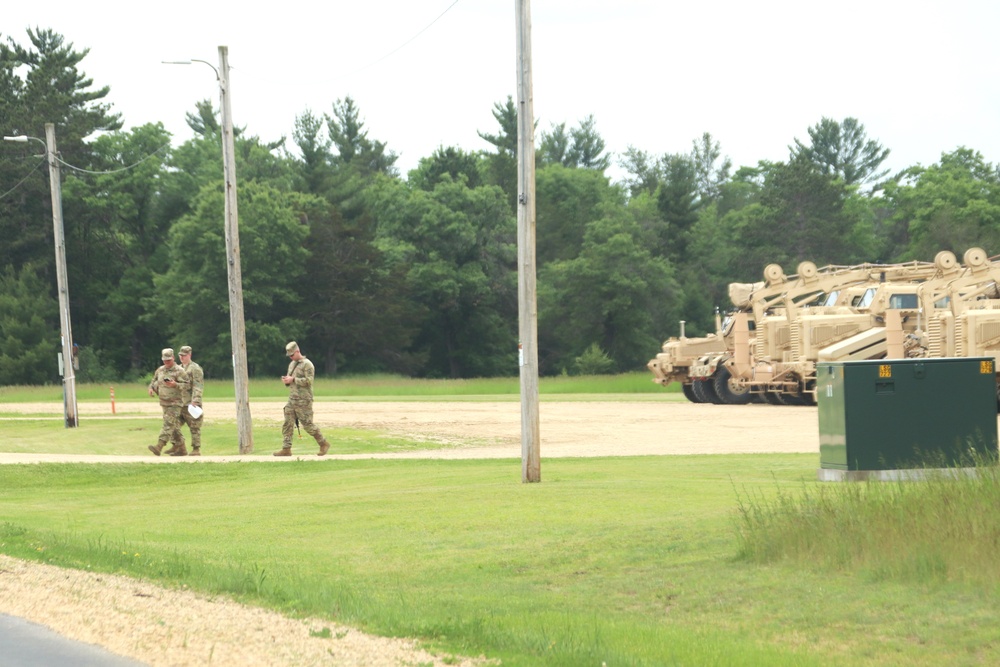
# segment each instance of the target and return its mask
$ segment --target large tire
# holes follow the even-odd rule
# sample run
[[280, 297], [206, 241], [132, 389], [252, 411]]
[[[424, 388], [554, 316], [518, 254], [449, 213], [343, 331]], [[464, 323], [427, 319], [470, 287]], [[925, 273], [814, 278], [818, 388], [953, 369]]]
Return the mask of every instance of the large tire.
[[730, 372], [725, 366], [719, 366], [712, 379], [713, 388], [717, 396], [723, 404], [738, 405], [746, 404], [750, 402], [752, 397], [748, 386], [734, 386]]
[[763, 391], [762, 395], [766, 403], [772, 405], [784, 405], [784, 403], [781, 399], [779, 392], [769, 391]]
[[700, 403], [700, 401], [695, 394], [693, 387], [693, 383], [688, 382], [682, 384], [682, 392], [685, 397], [692, 403]]
[[704, 380], [696, 380], [692, 382], [692, 390], [700, 403], [720, 403], [719, 399], [716, 395], [710, 379]]

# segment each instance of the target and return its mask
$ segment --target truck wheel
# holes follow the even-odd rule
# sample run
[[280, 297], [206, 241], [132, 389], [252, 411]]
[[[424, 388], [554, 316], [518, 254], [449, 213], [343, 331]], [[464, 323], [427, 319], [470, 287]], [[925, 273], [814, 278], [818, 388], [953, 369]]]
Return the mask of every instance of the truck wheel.
[[682, 393], [689, 401], [693, 403], [697, 403], [701, 402], [697, 397], [694, 392], [693, 383], [689, 382], [682, 384]]
[[782, 401], [778, 392], [770, 391], [764, 391], [762, 395], [766, 403], [772, 405], [784, 405], [783, 401]]
[[696, 380], [692, 382], [692, 389], [699, 403], [718, 403], [720, 402], [714, 391], [711, 380]]
[[731, 372], [725, 366], [719, 366], [712, 379], [713, 388], [720, 401], [725, 404], [740, 405], [749, 403], [752, 397], [748, 386], [744, 385], [736, 385], [732, 380]]

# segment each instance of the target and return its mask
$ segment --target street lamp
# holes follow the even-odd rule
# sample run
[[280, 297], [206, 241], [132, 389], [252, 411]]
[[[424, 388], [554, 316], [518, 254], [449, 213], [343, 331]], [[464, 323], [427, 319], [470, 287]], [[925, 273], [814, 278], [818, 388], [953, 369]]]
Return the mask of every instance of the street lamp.
[[220, 102], [222, 125], [222, 147], [225, 187], [225, 232], [232, 346], [237, 423], [240, 454], [250, 454], [253, 450], [252, 424], [249, 405], [247, 360], [238, 225], [234, 135], [230, 103], [229, 80], [228, 47], [219, 45], [219, 69], [206, 61], [193, 59], [185, 61], [164, 61], [165, 64], [189, 64], [196, 62], [206, 64], [215, 71], [220, 89]]
[[73, 361], [73, 346], [68, 291], [67, 270], [65, 252], [65, 239], [62, 212], [60, 170], [57, 155], [54, 123], [45, 123], [46, 141], [33, 137], [24, 135], [3, 137], [4, 141], [21, 142], [26, 143], [29, 139], [41, 143], [45, 149], [49, 168], [51, 200], [53, 219], [56, 260], [57, 284], [60, 317], [64, 395], [64, 405], [65, 427], [70, 428], [78, 427], [78, 418], [74, 368]]

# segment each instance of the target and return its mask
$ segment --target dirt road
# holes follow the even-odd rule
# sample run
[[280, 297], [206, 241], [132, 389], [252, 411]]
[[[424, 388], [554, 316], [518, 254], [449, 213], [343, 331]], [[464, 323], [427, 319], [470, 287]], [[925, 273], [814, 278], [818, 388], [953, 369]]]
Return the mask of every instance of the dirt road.
[[[764, 405], [727, 406], [646, 400], [630, 402], [594, 401], [540, 402], [540, 445], [542, 457], [622, 456], [725, 453], [793, 452], [818, 453], [817, 408]], [[519, 458], [521, 454], [521, 411], [520, 402], [354, 402], [318, 401], [314, 404], [315, 420], [323, 428], [373, 429], [450, 445], [444, 448], [379, 455], [389, 458]], [[255, 420], [278, 425], [282, 419], [283, 401], [253, 402], [250, 410]], [[152, 401], [145, 403], [119, 403], [115, 418], [159, 415], [159, 407]], [[207, 421], [236, 419], [234, 403], [217, 401], [205, 403]], [[80, 403], [80, 419], [111, 417], [108, 404]], [[62, 413], [60, 404], [16, 404], [18, 413]], [[0, 455], [0, 460], [17, 459], [18, 455]], [[353, 458], [371, 458], [376, 455], [358, 455]], [[138, 456], [138, 460], [150, 460], [150, 456]]]

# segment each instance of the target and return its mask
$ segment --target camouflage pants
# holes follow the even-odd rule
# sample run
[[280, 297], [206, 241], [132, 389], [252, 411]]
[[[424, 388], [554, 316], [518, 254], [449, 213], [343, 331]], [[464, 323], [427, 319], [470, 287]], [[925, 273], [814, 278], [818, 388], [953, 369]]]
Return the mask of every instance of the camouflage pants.
[[307, 405], [295, 405], [288, 403], [284, 408], [284, 422], [282, 428], [283, 444], [283, 448], [290, 448], [292, 445], [292, 437], [295, 427], [296, 418], [298, 419], [299, 427], [319, 442], [324, 440], [319, 428], [313, 422], [313, 412], [311, 403]]
[[[188, 405], [184, 405], [180, 414], [181, 423], [186, 424], [190, 430], [191, 436], [191, 444], [193, 448], [200, 448], [201, 444], [201, 428], [204, 417], [204, 413], [196, 419], [191, 416], [188, 409]], [[179, 423], [176, 438], [170, 441], [179, 447], [184, 447], [184, 441], [183, 434]]]
[[163, 414], [163, 425], [158, 438], [158, 444], [162, 445], [169, 441], [183, 443], [183, 437], [180, 430], [181, 426], [181, 406], [162, 406]]

